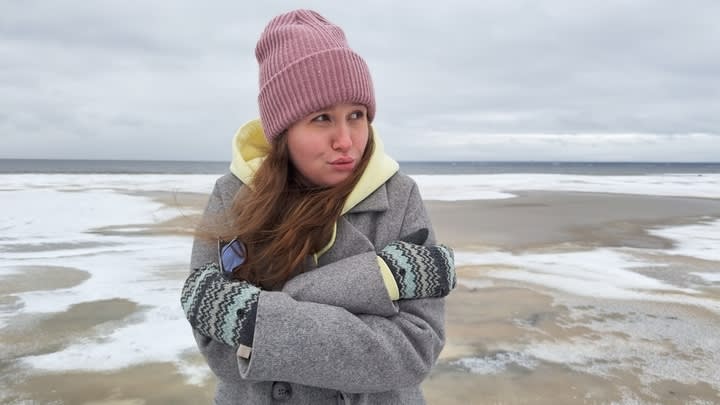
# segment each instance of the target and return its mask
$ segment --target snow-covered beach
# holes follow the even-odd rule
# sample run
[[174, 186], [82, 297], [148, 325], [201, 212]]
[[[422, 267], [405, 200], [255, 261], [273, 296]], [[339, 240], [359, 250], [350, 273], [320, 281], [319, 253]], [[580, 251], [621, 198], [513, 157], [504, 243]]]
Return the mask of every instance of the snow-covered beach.
[[[578, 400], [600, 403], [720, 402], [720, 321], [720, 173], [682, 173], [639, 176], [607, 176], [544, 174], [497, 174], [413, 175], [427, 203], [439, 237], [455, 246], [460, 284], [448, 300], [448, 343], [439, 364], [424, 386], [430, 403], [468, 403], [479, 385], [488, 402], [509, 403], [538, 399], [537, 403], [574, 403]], [[0, 402], [112, 403], [116, 401], [201, 401], [211, 395], [213, 380], [198, 353], [179, 304], [179, 288], [188, 269], [192, 228], [217, 175], [129, 174], [0, 174], [0, 209], [3, 213], [0, 249]], [[145, 384], [157, 384], [158, 373], [167, 375], [158, 390]], [[80, 389], [82, 381], [95, 381], [94, 389]]]

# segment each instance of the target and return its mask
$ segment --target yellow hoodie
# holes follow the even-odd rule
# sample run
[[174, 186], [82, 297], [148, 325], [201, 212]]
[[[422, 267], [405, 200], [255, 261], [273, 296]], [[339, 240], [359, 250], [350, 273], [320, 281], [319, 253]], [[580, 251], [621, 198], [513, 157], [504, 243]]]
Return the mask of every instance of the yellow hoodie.
[[[254, 175], [269, 152], [271, 147], [265, 137], [259, 118], [248, 122], [241, 127], [234, 136], [232, 148], [232, 161], [229, 170], [246, 185], [251, 185]], [[399, 168], [399, 164], [385, 153], [383, 144], [377, 133], [373, 129], [374, 143], [374, 150], [367, 167], [357, 184], [346, 200], [341, 215], [346, 213], [371, 194], [397, 172]], [[391, 272], [384, 261], [378, 257], [378, 261], [384, 281], [392, 300], [399, 299], [399, 292]], [[336, 240], [336, 224], [329, 244], [315, 254], [315, 260], [330, 249]]]

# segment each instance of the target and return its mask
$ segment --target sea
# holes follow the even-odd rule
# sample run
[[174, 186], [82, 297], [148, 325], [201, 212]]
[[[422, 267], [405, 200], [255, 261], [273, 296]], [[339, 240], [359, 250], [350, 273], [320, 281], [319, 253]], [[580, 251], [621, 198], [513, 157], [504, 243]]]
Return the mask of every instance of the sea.
[[[400, 162], [401, 170], [407, 174], [481, 174], [526, 173], [596, 175], [643, 175], [677, 173], [720, 173], [720, 162], [568, 162], [492, 161], [406, 161]], [[228, 170], [229, 162], [217, 161], [198, 161], [96, 160], [11, 159], [0, 159], [0, 173], [68, 173], [77, 174], [88, 173], [111, 174], [222, 174]]]

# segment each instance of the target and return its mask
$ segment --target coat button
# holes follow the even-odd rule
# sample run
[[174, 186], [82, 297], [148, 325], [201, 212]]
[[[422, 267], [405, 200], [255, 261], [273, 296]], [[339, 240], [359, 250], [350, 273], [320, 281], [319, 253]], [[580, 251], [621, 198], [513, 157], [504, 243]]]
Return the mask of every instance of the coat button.
[[279, 401], [284, 401], [290, 399], [292, 395], [292, 390], [290, 384], [286, 382], [274, 382], [272, 386], [272, 398]]

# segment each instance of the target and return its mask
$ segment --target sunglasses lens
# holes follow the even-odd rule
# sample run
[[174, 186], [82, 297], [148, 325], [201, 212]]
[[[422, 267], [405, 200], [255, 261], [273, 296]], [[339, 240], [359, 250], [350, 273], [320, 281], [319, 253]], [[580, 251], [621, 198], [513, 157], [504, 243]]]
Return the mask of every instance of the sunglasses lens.
[[244, 263], [246, 256], [245, 248], [243, 243], [237, 240], [234, 240], [221, 248], [221, 255], [220, 259], [222, 263], [222, 271], [230, 273], [236, 268]]

